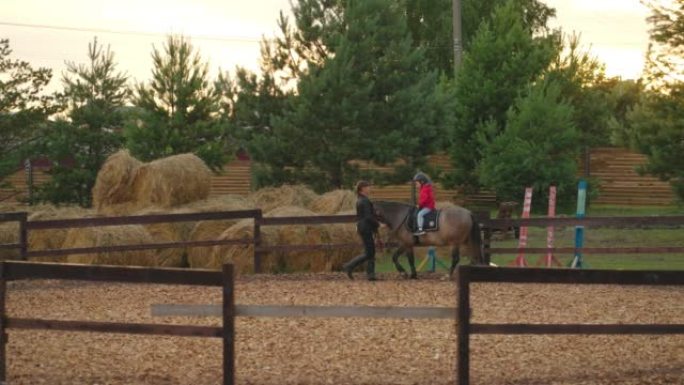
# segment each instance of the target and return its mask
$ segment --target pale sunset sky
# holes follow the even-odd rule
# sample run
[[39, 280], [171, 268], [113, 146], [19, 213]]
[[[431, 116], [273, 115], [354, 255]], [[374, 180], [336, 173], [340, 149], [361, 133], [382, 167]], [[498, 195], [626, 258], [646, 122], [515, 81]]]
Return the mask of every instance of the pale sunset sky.
[[[232, 71], [236, 65], [258, 70], [259, 42], [262, 36], [272, 37], [277, 29], [276, 20], [281, 10], [289, 10], [289, 0], [34, 0], [0, 0], [0, 38], [9, 38], [14, 58], [25, 60], [36, 66], [52, 68], [55, 76], [50, 88], [58, 87], [65, 60], [81, 63], [86, 61], [87, 45], [95, 35], [102, 44], [111, 46], [120, 68], [139, 81], [150, 78], [152, 45], [161, 47], [167, 33], [189, 35], [215, 75], [219, 68]], [[605, 64], [607, 75], [633, 79], [640, 76], [648, 43], [647, 9], [637, 0], [546, 0], [547, 4], [557, 9], [557, 18], [550, 24], [555, 27], [560, 26], [566, 32], [580, 32], [583, 45]]]

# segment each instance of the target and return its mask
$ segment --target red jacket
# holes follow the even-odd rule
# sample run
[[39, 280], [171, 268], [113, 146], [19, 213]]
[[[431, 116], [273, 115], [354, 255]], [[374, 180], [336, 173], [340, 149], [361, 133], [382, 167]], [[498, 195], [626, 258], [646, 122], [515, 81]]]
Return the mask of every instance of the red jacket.
[[418, 204], [420, 208], [430, 208], [431, 210], [435, 210], [435, 203], [434, 192], [432, 184], [425, 184], [421, 186], [420, 191]]

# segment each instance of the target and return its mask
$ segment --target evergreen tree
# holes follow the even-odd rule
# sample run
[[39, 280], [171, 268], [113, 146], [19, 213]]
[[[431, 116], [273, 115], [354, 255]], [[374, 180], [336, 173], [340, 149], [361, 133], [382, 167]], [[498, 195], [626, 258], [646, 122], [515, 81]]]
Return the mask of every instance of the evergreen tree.
[[451, 184], [460, 185], [469, 190], [476, 190], [479, 186], [477, 167], [482, 157], [482, 148], [501, 133], [505, 127], [508, 110], [518, 96], [526, 91], [528, 84], [539, 78], [555, 56], [559, 48], [558, 34], [536, 35], [534, 29], [524, 23], [524, 13], [515, 0], [510, 0], [494, 10], [490, 21], [483, 22], [475, 35], [465, 56], [458, 77], [454, 83], [455, 113], [455, 122], [450, 133], [451, 145], [449, 151], [456, 170], [450, 177]]
[[74, 203], [89, 207], [91, 203], [91, 191], [101, 166], [109, 155], [119, 149], [123, 144], [122, 130], [124, 119], [124, 107], [128, 98], [127, 75], [117, 71], [114, 54], [108, 46], [105, 50], [95, 39], [88, 46], [88, 65], [67, 62], [67, 71], [63, 76], [64, 93], [60, 96], [60, 100], [69, 120], [62, 120], [53, 125], [46, 136], [41, 142], [41, 150], [52, 162], [51, 179], [36, 190], [36, 199], [57, 203]]
[[380, 165], [399, 161], [407, 167], [398, 169], [400, 179], [406, 180], [410, 177], [409, 170], [424, 164], [425, 156], [435, 151], [442, 127], [446, 105], [444, 96], [437, 91], [438, 80], [436, 71], [428, 69], [424, 51], [413, 47], [404, 12], [399, 4], [390, 0], [346, 1], [342, 23], [347, 27], [320, 33], [328, 43], [325, 48], [334, 53], [309, 66], [300, 79], [295, 95], [289, 99], [289, 105], [283, 116], [274, 118], [272, 132], [256, 135], [250, 149], [254, 158], [266, 166], [262, 170], [262, 183], [305, 182], [320, 190], [348, 185], [359, 175], [358, 167], [349, 162], [353, 160], [372, 161]]
[[684, 21], [684, 4], [679, 0], [675, 2], [657, 1], [648, 2], [653, 13], [649, 19], [653, 26], [650, 31], [651, 47], [649, 59], [646, 70], [647, 92], [642, 93], [640, 101], [627, 116], [629, 136], [632, 147], [637, 149], [648, 156], [648, 164], [641, 170], [658, 176], [662, 179], [670, 182], [679, 199], [684, 201], [684, 85], [682, 81], [684, 73]]
[[[424, 47], [431, 67], [437, 69], [450, 77], [454, 74], [453, 61], [454, 56], [453, 37], [452, 0], [406, 0], [408, 23], [415, 45]], [[497, 7], [505, 4], [509, 0], [462, 0], [462, 43], [464, 50], [469, 50], [471, 43], [482, 22], [490, 22], [494, 11]], [[548, 20], [555, 15], [555, 10], [538, 0], [515, 0], [515, 5], [521, 9], [523, 17], [521, 21], [525, 27], [536, 33], [544, 33], [548, 31], [547, 24]]]
[[486, 147], [480, 169], [480, 181], [482, 185], [495, 191], [499, 199], [520, 201], [525, 187], [530, 186], [534, 188], [535, 201], [542, 207], [547, 202], [549, 185], [557, 186], [559, 197], [568, 197], [558, 202], [572, 202], [576, 179], [579, 136], [573, 122], [573, 107], [562, 101], [560, 87], [552, 82], [540, 82], [531, 88], [527, 95], [519, 97], [507, 114], [507, 122], [505, 130]]
[[544, 77], [559, 85], [563, 96], [573, 107], [574, 113], [573, 120], [580, 134], [580, 143], [586, 148], [593, 146], [605, 146], [610, 144], [611, 131], [607, 128], [612, 115], [610, 94], [613, 81], [606, 78], [604, 66], [587, 52], [581, 50], [579, 36], [572, 35], [563, 41], [562, 48], [558, 50], [556, 55]]
[[14, 172], [19, 165], [23, 157], [29, 155], [28, 146], [43, 134], [48, 117], [57, 111], [52, 96], [44, 93], [44, 89], [51, 80], [52, 74], [51, 70], [46, 68], [34, 69], [28, 62], [11, 58], [12, 51], [8, 39], [0, 39], [0, 178]]
[[162, 52], [155, 47], [152, 54], [153, 64], [152, 79], [150, 83], [138, 85], [133, 100], [134, 105], [140, 109], [137, 119], [131, 119], [126, 125], [125, 135], [127, 148], [137, 157], [147, 161], [180, 153], [193, 152], [203, 159], [212, 169], [220, 169], [227, 159], [228, 147], [228, 128], [223, 120], [217, 118], [219, 111], [219, 94], [214, 85], [209, 81], [208, 66], [185, 38], [169, 36]]

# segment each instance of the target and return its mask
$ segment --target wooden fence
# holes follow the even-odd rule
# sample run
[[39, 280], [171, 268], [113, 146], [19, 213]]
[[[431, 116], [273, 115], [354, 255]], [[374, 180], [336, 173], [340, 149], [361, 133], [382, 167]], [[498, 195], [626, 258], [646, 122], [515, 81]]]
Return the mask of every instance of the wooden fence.
[[475, 334], [561, 334], [565, 335], [574, 334], [586, 335], [607, 334], [684, 334], [684, 324], [504, 324], [489, 324], [471, 323], [470, 284], [475, 282], [506, 283], [592, 284], [645, 285], [684, 285], [684, 271], [628, 271], [600, 270], [496, 268], [465, 266], [460, 266], [457, 272], [458, 276], [458, 331], [458, 385], [468, 385], [470, 377], [470, 335]]
[[[19, 242], [12, 244], [0, 244], [0, 249], [19, 249], [22, 260], [30, 258], [119, 251], [150, 250], [185, 247], [207, 247], [219, 245], [254, 245], [254, 271], [258, 273], [262, 272], [261, 265], [263, 254], [271, 252], [307, 251], [341, 249], [355, 249], [360, 247], [360, 243], [344, 243], [264, 245], [261, 238], [261, 226], [268, 226], [342, 224], [355, 222], [355, 215], [310, 216], [306, 217], [263, 217], [261, 209], [204, 213], [147, 215], [34, 221], [27, 221], [27, 213], [0, 213], [0, 222], [15, 221], [19, 223]], [[28, 232], [50, 229], [79, 228], [97, 226], [108, 226], [208, 220], [242, 219], [254, 218], [254, 236], [238, 239], [189, 241], [123, 245], [81, 248], [46, 250], [28, 250]], [[684, 246], [585, 247], [525, 248], [491, 248], [493, 231], [523, 226], [538, 227], [560, 227], [575, 226], [598, 227], [641, 228], [664, 226], [669, 227], [684, 227], [684, 216], [601, 217], [565, 218], [492, 219], [485, 213], [476, 217], [483, 233], [483, 251], [487, 262], [495, 254], [524, 252], [529, 254], [562, 253], [607, 254], [635, 254], [680, 253], [684, 252]]]
[[[128, 267], [94, 266], [42, 263], [14, 262], [0, 262], [0, 383], [5, 384], [7, 378], [6, 357], [6, 345], [8, 341], [7, 329], [42, 330], [88, 332], [116, 333], [217, 338], [223, 338], [223, 365], [225, 385], [234, 384], [234, 340], [235, 332], [234, 313], [234, 282], [232, 265], [223, 265], [223, 272], [200, 270], [144, 268]], [[223, 299], [222, 304], [223, 323], [222, 327], [183, 325], [124, 323], [83, 321], [72, 321], [20, 318], [11, 317], [6, 311], [7, 281], [22, 280], [27, 279], [45, 279], [78, 280], [108, 282], [186, 285], [209, 286], [223, 287]]]
[[586, 217], [582, 218], [568, 217], [542, 218], [498, 219], [489, 218], [488, 213], [476, 217], [483, 231], [483, 251], [488, 261], [492, 254], [499, 254], [525, 252], [531, 254], [544, 254], [548, 253], [561, 254], [575, 254], [579, 252], [586, 254], [645, 254], [680, 253], [684, 252], [684, 246], [643, 246], [621, 247], [584, 247], [580, 248], [570, 247], [538, 248], [527, 247], [523, 248], [491, 248], [493, 231], [525, 226], [532, 227], [567, 227], [572, 226], [629, 228], [680, 227], [684, 226], [684, 216], [648, 216], [616, 217]]
[[[684, 334], [684, 324], [628, 324], [612, 325], [590, 324], [485, 324], [471, 323], [470, 284], [476, 282], [648, 285], [684, 285], [684, 271], [630, 271], [499, 268], [461, 266], [458, 270], [458, 297], [457, 308], [406, 308], [286, 306], [235, 306], [233, 265], [224, 265], [222, 271], [74, 265], [48, 263], [0, 262], [0, 383], [6, 383], [7, 374], [6, 359], [7, 329], [92, 332], [218, 338], [223, 340], [223, 384], [235, 384], [235, 316], [266, 317], [348, 317], [448, 318], [457, 320], [458, 346], [458, 365], [457, 380], [459, 385], [469, 384], [470, 338], [471, 334], [580, 334], [584, 335], [605, 334]], [[224, 288], [220, 309], [212, 307], [207, 315], [222, 316], [222, 327], [182, 325], [50, 320], [11, 317], [6, 311], [7, 281], [27, 279], [51, 279], [108, 282], [212, 286]], [[167, 312], [158, 315], [197, 315], [197, 309], [190, 309], [193, 314], [169, 311], [166, 304]]]

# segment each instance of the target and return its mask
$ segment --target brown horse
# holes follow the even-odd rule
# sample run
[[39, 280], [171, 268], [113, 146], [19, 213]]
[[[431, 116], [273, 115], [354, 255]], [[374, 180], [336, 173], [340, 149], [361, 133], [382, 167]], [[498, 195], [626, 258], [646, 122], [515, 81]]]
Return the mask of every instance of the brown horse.
[[451, 246], [452, 263], [449, 272], [451, 277], [460, 259], [460, 245], [469, 244], [472, 250], [471, 263], [476, 264], [487, 264], [483, 257], [481, 246], [481, 238], [480, 229], [471, 212], [464, 208], [457, 206], [443, 208], [439, 217], [439, 230], [424, 234], [418, 237], [414, 236], [412, 230], [408, 228], [409, 215], [413, 215], [413, 206], [398, 202], [376, 201], [373, 202], [379, 221], [387, 225], [390, 231], [390, 236], [396, 239], [400, 246], [394, 254], [392, 259], [398, 272], [408, 277], [407, 273], [398, 261], [399, 255], [406, 253], [409, 261], [411, 272], [410, 278], [417, 278], [413, 248], [418, 245], [423, 246]]

